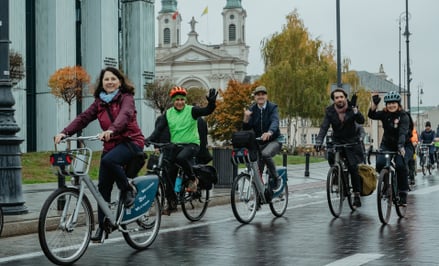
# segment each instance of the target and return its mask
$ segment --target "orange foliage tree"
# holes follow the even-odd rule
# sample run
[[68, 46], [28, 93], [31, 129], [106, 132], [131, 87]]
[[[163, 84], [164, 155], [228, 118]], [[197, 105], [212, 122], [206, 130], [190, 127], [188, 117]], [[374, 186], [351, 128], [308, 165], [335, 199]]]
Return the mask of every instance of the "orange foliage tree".
[[82, 99], [82, 91], [84, 87], [90, 83], [90, 77], [86, 70], [80, 66], [75, 66], [71, 67], [69, 66], [57, 70], [49, 79], [48, 85], [51, 89], [51, 93], [57, 98], [63, 99], [69, 106], [69, 118], [70, 120], [71, 109], [71, 105], [75, 99], [80, 100]]
[[217, 106], [214, 112], [206, 118], [210, 129], [209, 131], [213, 140], [226, 141], [227, 144], [231, 139], [232, 133], [238, 131], [242, 128], [242, 123], [244, 108], [248, 108], [251, 104], [253, 99], [252, 94], [253, 89], [258, 85], [256, 84], [243, 84], [234, 80], [230, 80], [226, 90], [219, 90], [219, 98], [217, 101]]

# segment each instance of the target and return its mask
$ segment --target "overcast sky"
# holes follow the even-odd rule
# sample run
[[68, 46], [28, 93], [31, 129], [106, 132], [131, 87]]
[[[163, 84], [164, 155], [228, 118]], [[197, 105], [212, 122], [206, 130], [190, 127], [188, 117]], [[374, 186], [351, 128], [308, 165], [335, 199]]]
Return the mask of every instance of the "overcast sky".
[[[341, 22], [341, 50], [342, 58], [349, 57], [351, 61], [351, 69], [361, 71], [377, 73], [381, 63], [388, 77], [397, 86], [399, 82], [399, 23], [401, 13], [401, 33], [405, 31], [405, 0], [340, 0]], [[285, 16], [296, 8], [305, 26], [314, 38], [318, 38], [327, 43], [332, 42], [336, 47], [336, 0], [242, 0], [242, 6], [247, 11], [246, 30], [247, 45], [250, 46], [248, 74], [263, 74], [263, 62], [260, 55], [260, 44], [261, 40], [281, 31], [286, 22]], [[412, 109], [417, 106], [418, 98], [418, 88], [423, 88], [424, 94], [421, 98], [424, 105], [439, 105], [439, 89], [437, 88], [439, 75], [439, 0], [409, 0], [409, 7], [409, 30], [411, 34], [409, 41], [410, 65], [412, 71], [411, 94], [411, 103]], [[219, 44], [223, 42], [222, 29], [222, 17], [221, 13], [227, 0], [178, 0], [178, 9], [182, 17], [182, 42], [187, 41], [187, 34], [190, 30], [189, 22], [193, 15], [197, 21], [196, 30], [199, 35], [199, 42], [207, 44]], [[401, 36], [401, 85], [405, 86], [404, 70], [407, 61], [405, 36]], [[161, 8], [161, 1], [157, 0], [156, 5], [157, 13]], [[209, 14], [200, 16], [207, 5]]]

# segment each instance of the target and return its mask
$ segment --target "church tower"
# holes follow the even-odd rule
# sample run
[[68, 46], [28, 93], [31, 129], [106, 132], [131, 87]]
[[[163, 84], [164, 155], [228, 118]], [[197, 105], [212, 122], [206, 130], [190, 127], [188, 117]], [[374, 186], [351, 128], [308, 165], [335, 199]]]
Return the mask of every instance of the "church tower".
[[224, 45], [239, 45], [245, 44], [246, 40], [245, 39], [245, 21], [247, 16], [246, 12], [242, 7], [241, 0], [227, 0], [226, 6], [223, 9], [222, 16], [223, 14], [223, 27]]
[[162, 8], [159, 12], [158, 18], [158, 48], [169, 48], [176, 47], [180, 46], [181, 38], [181, 16], [177, 9], [177, 0], [161, 0]]

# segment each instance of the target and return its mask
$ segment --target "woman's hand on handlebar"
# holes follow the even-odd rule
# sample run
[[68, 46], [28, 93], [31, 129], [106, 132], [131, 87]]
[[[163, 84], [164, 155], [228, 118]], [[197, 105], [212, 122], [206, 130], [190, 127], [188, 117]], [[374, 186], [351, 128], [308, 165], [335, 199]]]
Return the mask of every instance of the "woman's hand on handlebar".
[[54, 142], [55, 144], [59, 144], [63, 138], [64, 139], [66, 136], [66, 134], [62, 133], [60, 133], [55, 136], [54, 137]]
[[112, 130], [106, 130], [99, 134], [99, 139], [103, 141], [109, 141], [111, 139], [113, 132]]

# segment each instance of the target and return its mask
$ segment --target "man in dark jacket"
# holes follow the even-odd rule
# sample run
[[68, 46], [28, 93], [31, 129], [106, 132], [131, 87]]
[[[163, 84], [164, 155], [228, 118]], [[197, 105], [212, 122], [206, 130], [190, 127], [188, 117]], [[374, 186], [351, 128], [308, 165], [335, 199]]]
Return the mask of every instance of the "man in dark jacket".
[[351, 103], [347, 99], [347, 94], [342, 88], [336, 88], [331, 94], [331, 99], [335, 102], [326, 108], [324, 119], [320, 127], [319, 133], [316, 139], [316, 150], [319, 151], [330, 126], [332, 127], [332, 139], [335, 144], [350, 144], [355, 143], [357, 144], [344, 148], [344, 155], [347, 159], [348, 165], [348, 169], [350, 173], [354, 194], [354, 206], [361, 207], [360, 193], [361, 189], [361, 179], [358, 173], [358, 165], [364, 161], [364, 156], [363, 149], [358, 140], [357, 128], [357, 124], [363, 124], [365, 120], [364, 117], [358, 109], [356, 105], [356, 95], [352, 96]]
[[425, 124], [425, 130], [423, 131], [422, 132], [419, 138], [420, 143], [426, 145], [431, 145], [427, 147], [429, 148], [429, 157], [431, 166], [434, 168], [434, 161], [435, 163], [434, 156], [435, 149], [434, 144], [435, 132], [436, 131], [432, 130], [430, 121], [427, 121]]
[[258, 86], [254, 92], [254, 98], [256, 103], [249, 108], [244, 110], [243, 127], [244, 130], [253, 130], [256, 136], [261, 138], [258, 142], [261, 152], [262, 159], [259, 164], [259, 167], [262, 172], [264, 165], [267, 165], [270, 178], [275, 178], [276, 187], [272, 190], [275, 192], [281, 188], [282, 188], [282, 178], [278, 176], [275, 164], [272, 158], [281, 151], [281, 143], [276, 140], [280, 136], [278, 107], [275, 103], [267, 101], [267, 89], [263, 86]]

